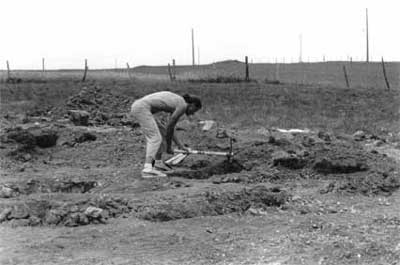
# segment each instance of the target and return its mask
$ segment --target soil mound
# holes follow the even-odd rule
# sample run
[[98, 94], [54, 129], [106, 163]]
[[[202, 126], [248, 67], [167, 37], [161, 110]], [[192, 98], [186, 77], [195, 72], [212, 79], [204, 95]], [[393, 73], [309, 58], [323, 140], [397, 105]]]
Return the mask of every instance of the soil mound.
[[14, 197], [20, 194], [28, 195], [34, 193], [53, 193], [57, 192], [70, 193], [85, 193], [89, 191], [97, 186], [97, 182], [93, 181], [73, 180], [63, 180], [43, 179], [39, 180], [34, 179], [18, 183], [14, 183], [0, 184], [0, 191], [5, 191], [0, 193], [0, 198], [5, 198]]
[[114, 93], [109, 89], [104, 89], [96, 85], [91, 85], [83, 87], [77, 94], [67, 99], [64, 106], [55, 108], [52, 112], [60, 114], [64, 116], [71, 110], [86, 111], [89, 115], [88, 125], [103, 125], [105, 124], [113, 126], [128, 125], [135, 125], [126, 118], [126, 113], [128, 113], [130, 109], [130, 105], [133, 103], [134, 99], [120, 94]]
[[25, 226], [48, 225], [61, 225], [73, 227], [81, 225], [105, 223], [108, 218], [112, 217], [114, 218], [131, 211], [132, 207], [128, 205], [128, 200], [120, 198], [102, 196], [89, 199], [83, 199], [79, 201], [71, 202], [66, 202], [52, 201], [41, 199], [28, 201], [22, 204], [13, 205], [12, 207], [4, 207], [0, 212], [0, 222], [10, 221], [12, 226]]

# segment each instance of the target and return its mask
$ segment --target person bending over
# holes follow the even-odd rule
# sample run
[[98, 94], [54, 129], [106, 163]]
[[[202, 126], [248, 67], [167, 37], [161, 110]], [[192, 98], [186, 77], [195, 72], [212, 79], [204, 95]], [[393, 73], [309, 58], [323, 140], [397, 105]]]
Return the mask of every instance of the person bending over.
[[[176, 124], [181, 117], [185, 114], [189, 116], [192, 115], [202, 107], [201, 100], [197, 97], [186, 94], [182, 96], [168, 91], [163, 91], [150, 94], [135, 101], [132, 105], [130, 115], [134, 117], [139, 124], [146, 138], [146, 154], [144, 166], [142, 173], [142, 178], [163, 177], [168, 176], [159, 170], [165, 170], [166, 166], [162, 160], [162, 153], [166, 151], [168, 154], [173, 154], [171, 146], [173, 140], [180, 149], [189, 150], [179, 140], [174, 133]], [[164, 126], [152, 115], [161, 112], [171, 113], [168, 123]]]

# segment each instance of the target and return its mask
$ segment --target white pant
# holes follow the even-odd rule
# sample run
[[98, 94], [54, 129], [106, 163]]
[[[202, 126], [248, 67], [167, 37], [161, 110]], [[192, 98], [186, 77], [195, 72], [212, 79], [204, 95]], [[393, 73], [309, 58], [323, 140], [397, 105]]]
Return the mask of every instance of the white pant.
[[[154, 160], [157, 154], [161, 154], [166, 147], [165, 136], [166, 131], [165, 127], [161, 123], [156, 120], [151, 112], [150, 107], [146, 104], [139, 101], [132, 104], [130, 116], [136, 120], [140, 125], [141, 129], [145, 136], [146, 140], [146, 158], [150, 157], [150, 158]], [[162, 136], [160, 128], [163, 134]]]

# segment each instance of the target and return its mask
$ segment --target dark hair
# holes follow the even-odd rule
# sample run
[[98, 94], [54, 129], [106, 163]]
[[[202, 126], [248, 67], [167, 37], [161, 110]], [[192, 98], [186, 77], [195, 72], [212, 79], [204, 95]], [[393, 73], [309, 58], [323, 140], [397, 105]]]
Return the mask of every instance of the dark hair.
[[181, 97], [183, 97], [186, 102], [186, 103], [190, 104], [194, 104], [198, 109], [201, 109], [202, 108], [202, 104], [200, 98], [193, 96], [192, 96], [188, 94], [185, 94]]

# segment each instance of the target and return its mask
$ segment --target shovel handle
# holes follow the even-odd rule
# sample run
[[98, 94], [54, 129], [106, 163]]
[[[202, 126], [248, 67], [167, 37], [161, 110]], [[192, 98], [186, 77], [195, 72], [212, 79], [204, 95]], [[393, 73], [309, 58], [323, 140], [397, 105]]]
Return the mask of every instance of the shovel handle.
[[228, 152], [224, 152], [210, 151], [192, 150], [185, 151], [185, 150], [176, 149], [175, 148], [174, 153], [192, 154], [209, 155], [223, 156], [227, 156], [229, 157], [233, 156], [233, 154]]

